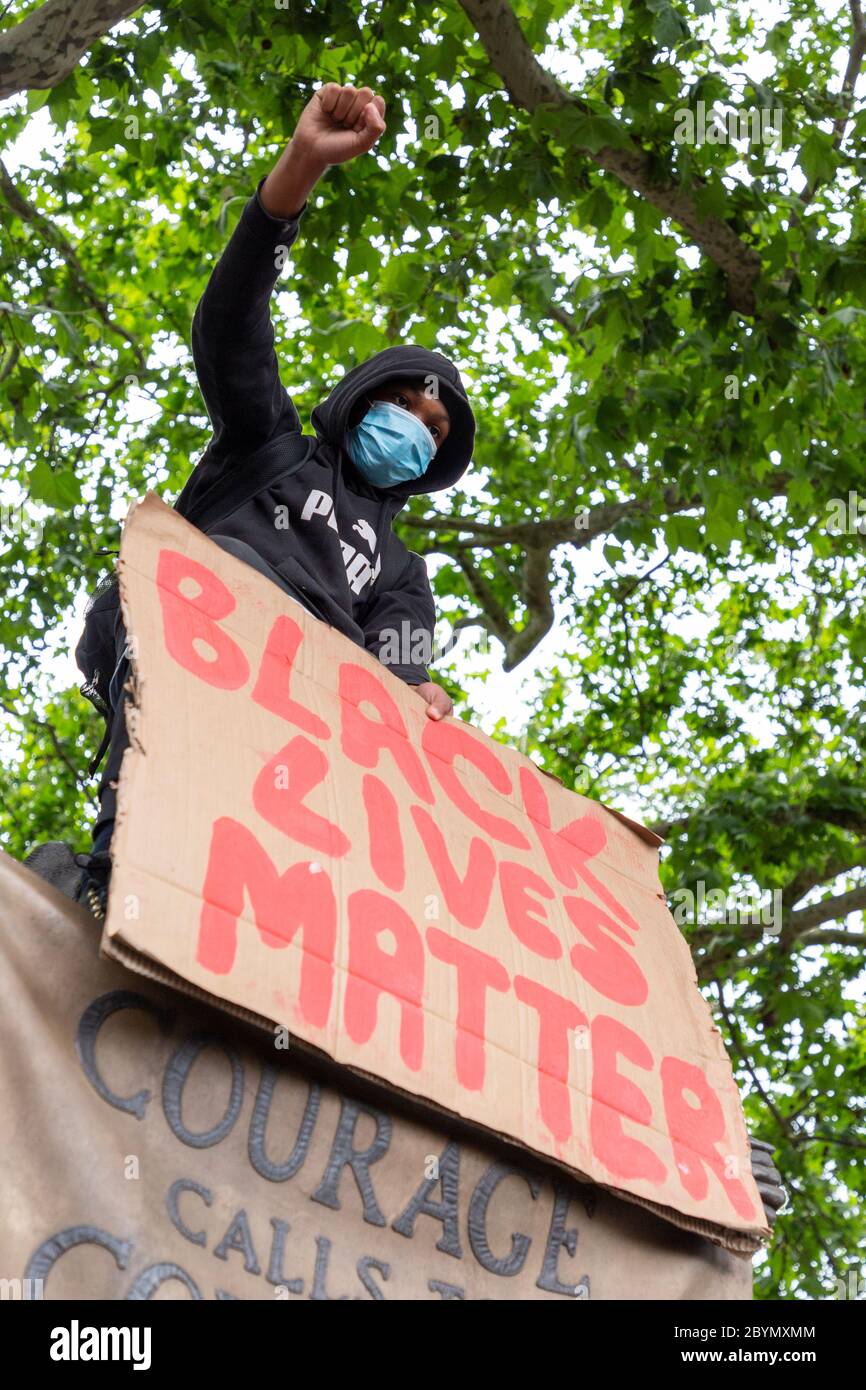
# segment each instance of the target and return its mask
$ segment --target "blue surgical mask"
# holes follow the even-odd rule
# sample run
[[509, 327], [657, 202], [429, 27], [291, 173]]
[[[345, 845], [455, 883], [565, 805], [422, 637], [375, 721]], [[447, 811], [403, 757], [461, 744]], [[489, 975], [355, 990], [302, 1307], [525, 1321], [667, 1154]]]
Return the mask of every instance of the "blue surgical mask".
[[361, 422], [348, 432], [347, 448], [353, 462], [363, 477], [374, 486], [384, 487], [423, 476], [436, 452], [436, 445], [429, 431], [413, 413], [390, 402], [374, 401]]

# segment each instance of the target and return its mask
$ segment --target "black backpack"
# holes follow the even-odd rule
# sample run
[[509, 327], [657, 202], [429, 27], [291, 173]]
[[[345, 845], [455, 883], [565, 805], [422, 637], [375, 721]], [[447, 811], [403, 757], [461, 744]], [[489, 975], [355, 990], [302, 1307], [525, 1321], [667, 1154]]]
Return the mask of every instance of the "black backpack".
[[[290, 476], [306, 462], [316, 445], [317, 439], [295, 432], [277, 436], [252, 453], [242, 457], [228, 455], [216, 480], [197, 497], [196, 486], [204, 459], [197, 464], [174, 505], [177, 511], [204, 533], [226, 520], [240, 507], [284, 476]], [[116, 631], [121, 618], [117, 572], [113, 571], [100, 582], [89, 598], [85, 611], [83, 632], [75, 650], [76, 662], [85, 679], [80, 691], [96, 708], [105, 720], [106, 728], [100, 747], [88, 770], [92, 776], [101, 762], [109, 744], [113, 714], [108, 690], [116, 665]]]

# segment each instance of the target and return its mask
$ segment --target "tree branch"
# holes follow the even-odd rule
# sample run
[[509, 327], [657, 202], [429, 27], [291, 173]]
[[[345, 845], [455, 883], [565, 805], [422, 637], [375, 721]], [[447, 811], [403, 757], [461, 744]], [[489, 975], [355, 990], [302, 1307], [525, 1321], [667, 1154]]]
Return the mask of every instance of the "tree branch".
[[[837, 826], [861, 838], [866, 838], [866, 818], [859, 812], [843, 807], [828, 806], [825, 801], [816, 798], [814, 803], [806, 802], [795, 805], [785, 804], [764, 810], [763, 817], [767, 823], [778, 825], [788, 825], [801, 817]], [[704, 813], [703, 807], [663, 822], [654, 823], [650, 828], [663, 838], [668, 838], [672, 832], [687, 829], [691, 822]], [[845, 872], [847, 868], [859, 866], [859, 860], [843, 866], [838, 872]], [[827, 877], [815, 878], [814, 883], [823, 882], [837, 875], [829, 873]]]
[[[704, 507], [703, 497], [684, 497], [670, 484], [659, 495], [606, 504], [578, 514], [499, 525], [459, 516], [402, 516], [401, 524], [443, 536], [452, 533], [459, 538], [451, 549], [443, 545], [421, 549], [425, 553], [434, 548], [444, 552], [461, 567], [473, 594], [489, 620], [489, 629], [506, 646], [505, 670], [511, 670], [528, 656], [552, 625], [554, 616], [549, 589], [549, 566], [551, 551], [560, 544], [571, 544], [578, 548], [584, 548], [599, 536], [610, 532], [625, 516], [650, 514], [659, 517]], [[522, 598], [529, 610], [529, 618], [521, 629], [514, 628], [505, 609], [493, 596], [492, 590], [467, 553], [476, 548], [490, 549], [513, 544], [523, 548]], [[621, 597], [626, 599], [633, 590], [652, 575], [658, 564], [622, 591]], [[779, 474], [771, 479], [775, 491], [783, 491], [789, 481], [787, 475]]]
[[826, 944], [863, 946], [866, 942], [866, 933], [841, 929], [826, 930], [821, 928], [816, 929], [805, 933], [798, 938], [798, 945]]
[[[847, 66], [839, 94], [845, 110], [834, 122], [833, 149], [838, 149], [843, 139], [850, 118], [856, 85], [866, 48], [866, 25], [859, 0], [849, 0], [852, 22], [852, 35]], [[799, 195], [800, 201], [804, 206], [811, 202], [817, 190], [827, 180], [817, 177], [812, 183], [807, 180]], [[800, 218], [795, 210], [789, 221], [789, 229], [799, 226]]]
[[846, 110], [844, 115], [839, 117], [834, 125], [834, 145], [838, 148], [844, 136], [852, 109], [856, 85], [866, 50], [866, 28], [860, 0], [849, 0], [852, 23], [852, 36], [847, 66], [840, 94]]
[[[750, 316], [755, 310], [754, 288], [762, 265], [757, 250], [743, 242], [730, 225], [718, 217], [699, 215], [691, 194], [672, 183], [660, 185], [654, 181], [650, 157], [635, 144], [625, 148], [609, 146], [588, 154], [601, 169], [611, 174], [685, 229], [693, 241], [725, 274], [732, 308]], [[578, 100], [541, 66], [529, 46], [508, 0], [460, 0], [463, 9], [476, 29], [485, 51], [516, 105], [530, 113], [546, 103], [554, 107], [579, 106]]]
[[[578, 527], [576, 515], [553, 518], [547, 521], [528, 521], [502, 526], [460, 517], [444, 517], [435, 514], [426, 518], [406, 516], [401, 521], [416, 528], [441, 533], [454, 532], [468, 534], [469, 538], [458, 542], [456, 552], [446, 551], [462, 570], [472, 594], [483, 610], [488, 628], [505, 646], [504, 670], [511, 671], [532, 652], [553, 625], [554, 611], [550, 593], [550, 555], [557, 545], [568, 542], [582, 549], [598, 536], [611, 530], [625, 516], [658, 510], [658, 499], [642, 498], [597, 507], [586, 515], [587, 525]], [[528, 611], [527, 620], [521, 628], [514, 627], [506, 610], [495, 596], [492, 589], [467, 552], [475, 548], [491, 549], [495, 545], [519, 545], [525, 551], [522, 569], [521, 597]], [[679, 497], [673, 487], [664, 489], [662, 510], [668, 514], [702, 505], [701, 498], [688, 499]], [[635, 580], [632, 589], [649, 576], [644, 574]]]
[[[684, 499], [672, 486], [664, 490], [662, 497], [634, 498], [621, 502], [603, 504], [588, 511], [542, 520], [535, 519], [501, 525], [479, 521], [465, 517], [447, 517], [437, 514], [420, 517], [408, 515], [401, 518], [401, 524], [440, 533], [447, 532], [468, 533], [470, 539], [460, 543], [465, 548], [515, 544], [528, 549], [541, 546], [549, 550], [560, 544], [569, 543], [583, 549], [600, 535], [608, 533], [626, 516], [656, 512], [661, 516], [704, 506], [704, 500], [699, 496]], [[587, 524], [578, 523], [578, 517], [586, 520]]]
[[82, 55], [116, 23], [141, 7], [142, 0], [48, 0], [13, 28], [0, 33], [0, 101], [23, 90], [53, 88], [72, 72]]
[[792, 1137], [788, 1122], [765, 1090], [747, 1053], [739, 1032], [726, 1005], [721, 982], [717, 982], [717, 992], [720, 1010], [726, 1023], [733, 1047], [751, 1077], [756, 1089], [784, 1135], [791, 1141]]
[[522, 628], [514, 633], [507, 645], [503, 666], [506, 671], [512, 670], [533, 650], [552, 627], [554, 619], [554, 610], [550, 592], [550, 550], [544, 546], [533, 546], [527, 550], [523, 568], [522, 596], [528, 611], [528, 619]]
[[866, 867], [866, 857], [845, 858], [838, 856], [832, 856], [821, 864], [811, 864], [806, 866], [797, 873], [782, 890], [782, 906], [786, 914], [790, 913], [809, 891], [820, 884], [829, 883], [855, 868]]
[[0, 159], [0, 193], [10, 209], [24, 221], [36, 227], [45, 242], [55, 250], [69, 267], [74, 282], [83, 299], [90, 304], [106, 327], [123, 338], [130, 345], [139, 369], [144, 372], [146, 365], [140, 344], [133, 335], [114, 321], [109, 305], [97, 293], [90, 284], [73, 246], [55, 224], [23, 196]]
[[862, 1143], [854, 1139], [838, 1136], [832, 1136], [818, 1132], [820, 1133], [809, 1134], [806, 1138], [798, 1139], [798, 1143], [820, 1143], [851, 1148], [866, 1151], [866, 1143]]
[[[827, 940], [827, 934], [819, 932], [816, 937], [813, 929], [828, 921], [838, 921], [854, 911], [866, 908], [866, 883], [853, 889], [791, 913], [786, 929], [782, 932], [782, 941], [800, 940], [806, 932], [818, 940]], [[861, 940], [866, 940], [866, 936], [860, 933]]]
[[484, 577], [474, 565], [470, 557], [464, 554], [458, 554], [457, 561], [469, 588], [481, 608], [488, 623], [490, 631], [507, 647], [513, 632], [507, 613], [495, 597], [492, 589]]
[[[866, 884], [793, 914], [786, 922], [778, 938], [769, 940], [762, 948], [743, 958], [736, 953], [762, 937], [761, 927], [750, 926], [745, 933], [741, 927], [739, 946], [730, 954], [730, 941], [721, 942], [716, 954], [707, 953], [696, 962], [697, 977], [704, 983], [716, 980], [721, 972], [732, 968], [757, 967], [773, 957], [814, 945], [845, 945], [862, 947], [866, 942], [866, 932], [841, 928], [823, 929], [821, 923], [827, 921], [837, 921], [851, 912], [866, 907]], [[692, 950], [701, 944], [694, 936], [689, 944]]]
[[48, 735], [57, 755], [70, 773], [75, 784], [79, 785], [81, 781], [81, 773], [75, 766], [68, 755], [55, 730], [49, 721], [43, 720], [31, 714], [22, 714], [21, 711], [9, 706], [5, 701], [0, 700], [0, 708], [13, 718], [19, 720], [26, 725], [34, 726]]

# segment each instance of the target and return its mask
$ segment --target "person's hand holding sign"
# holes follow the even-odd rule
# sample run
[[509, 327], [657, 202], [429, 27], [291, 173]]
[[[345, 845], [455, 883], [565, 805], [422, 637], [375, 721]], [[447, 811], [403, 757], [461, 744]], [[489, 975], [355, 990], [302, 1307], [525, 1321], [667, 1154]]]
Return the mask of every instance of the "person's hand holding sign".
[[453, 712], [453, 702], [445, 689], [431, 680], [413, 687], [427, 704], [426, 714], [431, 718], [439, 720]]

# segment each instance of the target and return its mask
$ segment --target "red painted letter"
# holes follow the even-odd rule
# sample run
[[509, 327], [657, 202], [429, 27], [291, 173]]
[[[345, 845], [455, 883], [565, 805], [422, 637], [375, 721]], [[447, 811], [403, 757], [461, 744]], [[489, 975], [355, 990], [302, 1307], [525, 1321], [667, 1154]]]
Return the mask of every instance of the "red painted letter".
[[501, 796], [510, 796], [512, 785], [506, 769], [490, 748], [478, 741], [459, 720], [432, 721], [427, 720], [422, 736], [422, 745], [432, 770], [449, 799], [471, 820], [494, 839], [519, 849], [529, 849], [529, 842], [520, 830], [508, 820], [483, 809], [461, 782], [453, 768], [454, 759], [459, 756], [471, 763]]
[[[349, 957], [344, 1009], [346, 1030], [355, 1043], [367, 1042], [376, 1028], [379, 994], [388, 993], [399, 1002], [401, 1011], [400, 1052], [406, 1066], [415, 1071], [420, 1070], [423, 1053], [423, 1016], [421, 1007], [424, 972], [424, 950], [422, 938], [408, 915], [396, 902], [374, 890], [364, 889], [352, 893], [348, 899], [349, 935]], [[393, 953], [382, 949], [377, 938], [387, 930], [397, 942]]]
[[552, 930], [543, 923], [536, 914], [545, 912], [543, 906], [532, 899], [529, 892], [534, 892], [544, 898], [551, 899], [555, 896], [553, 889], [534, 871], [516, 862], [503, 860], [499, 867], [501, 892], [506, 915], [511, 930], [520, 942], [541, 956], [548, 959], [559, 959], [563, 953], [562, 944]]
[[264, 944], [272, 948], [286, 948], [298, 929], [302, 930], [303, 946], [298, 1004], [301, 1014], [311, 1024], [322, 1029], [327, 1025], [333, 985], [336, 930], [336, 904], [328, 873], [307, 863], [294, 864], [281, 876], [261, 845], [245, 826], [229, 818], [219, 818], [213, 825], [209, 859], [204, 885], [196, 959], [206, 969], [221, 976], [231, 972], [236, 956], [238, 918], [242, 917], [248, 893], [256, 927]]
[[570, 958], [575, 968], [591, 986], [608, 999], [618, 1003], [633, 1006], [644, 1003], [648, 995], [648, 984], [637, 962], [616, 942], [605, 933], [611, 933], [629, 946], [633, 943], [626, 930], [588, 899], [564, 896], [563, 903], [568, 914], [577, 929], [590, 945], [576, 945], [571, 949]]
[[664, 1182], [667, 1169], [651, 1148], [625, 1134], [622, 1127], [623, 1118], [648, 1127], [652, 1122], [652, 1110], [649, 1100], [636, 1084], [617, 1072], [617, 1056], [622, 1055], [636, 1066], [649, 1070], [653, 1067], [653, 1057], [643, 1040], [630, 1029], [613, 1018], [600, 1015], [593, 1020], [591, 1038], [592, 1072], [592, 1100], [590, 1114], [590, 1140], [593, 1153], [612, 1174], [622, 1179], [642, 1179], [654, 1183]]
[[379, 881], [394, 892], [401, 892], [405, 882], [404, 848], [401, 834], [397, 802], [390, 790], [380, 779], [370, 774], [365, 774], [362, 783], [362, 795], [367, 818], [370, 863]]
[[569, 1031], [587, 1023], [587, 1018], [577, 1005], [538, 983], [518, 975], [514, 980], [515, 993], [519, 999], [537, 1011], [539, 1020], [537, 1069], [540, 1111], [543, 1121], [558, 1142], [564, 1143], [572, 1134], [571, 1100], [568, 1087], [570, 1046]]
[[520, 780], [524, 807], [534, 827], [552, 870], [560, 883], [567, 887], [575, 887], [582, 880], [602, 902], [624, 922], [637, 931], [640, 926], [615, 896], [589, 869], [586, 861], [597, 855], [607, 844], [606, 831], [600, 819], [593, 815], [579, 817], [555, 832], [551, 828], [549, 806], [545, 790], [538, 777], [527, 768], [520, 768]]
[[[411, 790], [422, 800], [432, 804], [434, 796], [420, 759], [410, 741], [398, 707], [381, 682], [370, 672], [357, 664], [345, 662], [339, 668], [339, 688], [342, 722], [342, 746], [344, 754], [360, 766], [371, 769], [377, 768], [381, 749], [390, 751]], [[380, 719], [371, 719], [359, 709], [361, 702], [369, 702], [379, 711]]]
[[510, 983], [507, 971], [495, 958], [447, 935], [437, 928], [428, 928], [426, 935], [431, 954], [442, 961], [456, 967], [457, 973], [456, 1068], [458, 1081], [465, 1089], [479, 1091], [483, 1088], [485, 1072], [486, 1012], [486, 990], [491, 989], [506, 993]]
[[[215, 688], [229, 690], [241, 689], [249, 677], [249, 665], [241, 648], [217, 625], [217, 621], [229, 615], [236, 607], [235, 598], [223, 582], [203, 565], [173, 550], [162, 549], [158, 558], [157, 584], [162, 610], [165, 646], [172, 658], [183, 668]], [[195, 644], [203, 645], [212, 655], [204, 656]], [[197, 590], [192, 594], [183, 591], [181, 587]]]
[[305, 732], [321, 739], [331, 738], [331, 730], [321, 718], [291, 697], [289, 693], [292, 669], [303, 634], [299, 625], [287, 615], [279, 615], [275, 621], [268, 637], [252, 699], [265, 708], [301, 728]]
[[[720, 1101], [699, 1067], [668, 1055], [662, 1061], [660, 1068], [667, 1125], [671, 1138], [675, 1164], [682, 1186], [697, 1201], [705, 1200], [708, 1190], [707, 1166], [713, 1171], [724, 1189], [735, 1211], [745, 1220], [754, 1220], [755, 1210], [740, 1179], [726, 1174], [723, 1158], [716, 1146], [725, 1137], [725, 1121]], [[697, 1107], [687, 1100], [686, 1091], [697, 1099]]]
[[303, 804], [304, 797], [315, 787], [323, 782], [328, 772], [328, 761], [324, 752], [301, 734], [294, 738], [267, 763], [257, 778], [253, 788], [253, 803], [257, 812], [270, 824], [292, 839], [332, 857], [340, 857], [350, 848], [350, 841], [340, 828]]
[[444, 837], [430, 814], [422, 807], [412, 806], [411, 813], [444, 896], [449, 913], [466, 928], [477, 929], [482, 924], [488, 908], [496, 866], [495, 856], [489, 844], [478, 837], [471, 838], [466, 875], [460, 880], [448, 852]]

